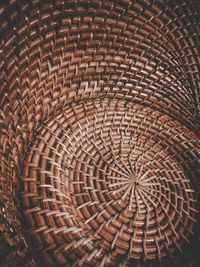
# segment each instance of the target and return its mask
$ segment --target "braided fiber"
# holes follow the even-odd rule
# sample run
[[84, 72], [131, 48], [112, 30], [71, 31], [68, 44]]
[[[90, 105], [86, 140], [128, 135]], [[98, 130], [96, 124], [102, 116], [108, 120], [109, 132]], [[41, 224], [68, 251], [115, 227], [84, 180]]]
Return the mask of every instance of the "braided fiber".
[[134, 1], [124, 0], [115, 1], [57, 0], [52, 1], [32, 0], [1, 0], [0, 5], [0, 56], [0, 251], [0, 266], [5, 267], [77, 267], [109, 266], [154, 267], [200, 267], [200, 218], [199, 214], [200, 192], [200, 114], [200, 2], [196, 0], [138, 0]]

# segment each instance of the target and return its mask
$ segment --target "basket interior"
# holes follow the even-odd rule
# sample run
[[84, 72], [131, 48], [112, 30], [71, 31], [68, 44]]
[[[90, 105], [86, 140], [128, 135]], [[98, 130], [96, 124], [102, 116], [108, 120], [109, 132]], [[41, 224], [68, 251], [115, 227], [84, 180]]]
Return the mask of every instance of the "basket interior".
[[200, 1], [164, 1], [160, 0], [114, 1], [77, 1], [5, 0], [0, 3], [1, 46], [0, 99], [0, 192], [0, 266], [21, 266], [25, 267], [62, 266], [132, 266], [143, 267], [200, 266], [199, 248], [200, 244], [199, 221], [199, 187], [200, 167], [199, 108], [200, 82], [199, 71]]

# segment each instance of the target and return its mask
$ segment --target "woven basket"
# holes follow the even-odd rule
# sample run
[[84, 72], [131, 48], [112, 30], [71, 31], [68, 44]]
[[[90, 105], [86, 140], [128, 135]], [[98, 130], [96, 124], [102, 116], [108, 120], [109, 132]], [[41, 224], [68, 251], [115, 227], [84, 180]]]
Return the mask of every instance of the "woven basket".
[[145, 0], [129, 1], [125, 0], [115, 1], [81, 1], [3, 0], [0, 5], [1, 44], [0, 101], [0, 266], [7, 267], [103, 266], [171, 267], [176, 266], [200, 266], [199, 248], [200, 244], [199, 216], [200, 140], [199, 134], [200, 58], [200, 1]]

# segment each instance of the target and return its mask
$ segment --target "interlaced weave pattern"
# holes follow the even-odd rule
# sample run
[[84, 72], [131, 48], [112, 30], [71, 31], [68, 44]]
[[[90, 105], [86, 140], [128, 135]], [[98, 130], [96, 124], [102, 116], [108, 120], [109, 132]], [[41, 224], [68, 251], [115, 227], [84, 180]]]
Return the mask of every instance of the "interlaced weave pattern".
[[77, 1], [5, 0], [0, 3], [1, 46], [0, 101], [0, 267], [72, 267], [115, 266], [156, 267], [196, 267], [200, 265], [199, 195], [200, 163], [199, 111], [200, 107], [200, 4], [198, 0], [179, 1], [163, 0]]

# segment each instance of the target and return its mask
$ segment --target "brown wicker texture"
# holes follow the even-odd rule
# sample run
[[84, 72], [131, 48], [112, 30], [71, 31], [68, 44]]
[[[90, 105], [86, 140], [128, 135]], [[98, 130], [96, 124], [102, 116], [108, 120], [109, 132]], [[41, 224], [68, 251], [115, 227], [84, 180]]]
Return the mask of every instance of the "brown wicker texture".
[[99, 266], [174, 267], [200, 266], [200, 218], [199, 214], [200, 144], [199, 126], [200, 94], [200, 2], [191, 0], [185, 1], [159, 0], [81, 1], [3, 0], [0, 5], [1, 42], [0, 103], [0, 266], [5, 267], [66, 267], [70, 266], [88, 267]]

